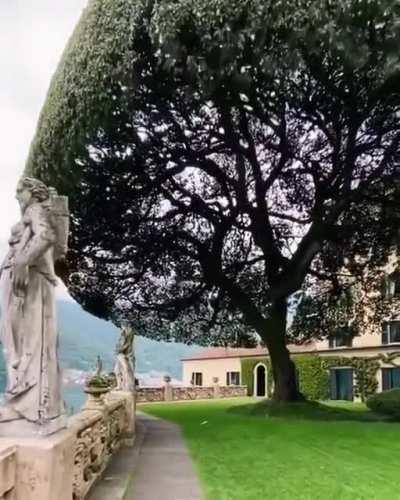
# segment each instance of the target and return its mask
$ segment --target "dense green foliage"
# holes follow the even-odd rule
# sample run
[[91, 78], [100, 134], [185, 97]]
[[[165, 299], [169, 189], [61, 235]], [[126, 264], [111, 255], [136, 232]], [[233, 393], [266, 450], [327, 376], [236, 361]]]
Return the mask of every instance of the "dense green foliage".
[[267, 498], [271, 500], [308, 500], [312, 499], [341, 500], [386, 500], [390, 498], [397, 498], [400, 485], [397, 457], [400, 453], [399, 424], [374, 421], [374, 415], [362, 405], [356, 404], [323, 405], [298, 403], [289, 405], [281, 404], [264, 406], [248, 400], [238, 400], [166, 404], [140, 405], [140, 409], [154, 415], [174, 422], [180, 425], [199, 474], [207, 500], [255, 500]]
[[367, 406], [375, 412], [395, 418], [396, 420], [400, 420], [400, 389], [391, 389], [393, 390], [384, 391], [381, 393], [373, 395], [367, 399]]
[[310, 400], [325, 400], [329, 398], [329, 372], [324, 367], [324, 359], [315, 355], [296, 355], [294, 358], [298, 376], [298, 380], [301, 392]]
[[320, 338], [333, 337], [344, 335], [350, 339], [359, 334], [360, 323], [355, 321], [356, 310], [363, 312], [362, 304], [357, 303], [355, 295], [356, 290], [353, 288], [340, 289], [335, 295], [329, 288], [318, 289], [315, 285], [309, 288], [307, 293], [302, 294], [298, 303], [290, 329], [290, 335], [299, 340], [306, 340], [312, 338]]
[[293, 367], [285, 347], [287, 302], [310, 274], [334, 280], [346, 259], [361, 255], [374, 262], [381, 262], [399, 226], [399, 157], [400, 127], [398, 118], [400, 70], [398, 4], [395, 0], [197, 0], [91, 0], [68, 46], [50, 88], [25, 170], [70, 195], [72, 217], [71, 250], [65, 277], [72, 295], [88, 310], [104, 318], [129, 319], [145, 335], [208, 344], [230, 344], [257, 332], [267, 345], [274, 368], [274, 397], [287, 400], [299, 398]]
[[258, 363], [262, 363], [266, 366], [267, 370], [267, 387], [268, 395], [271, 396], [271, 388], [273, 381], [271, 370], [271, 364], [269, 358], [243, 358], [240, 360], [241, 364], [241, 383], [247, 386], [247, 392], [249, 396], [252, 396], [254, 392], [254, 368]]
[[[301, 392], [310, 400], [325, 400], [329, 398], [329, 369], [335, 367], [350, 367], [354, 369], [354, 396], [365, 402], [370, 395], [375, 393], [378, 387], [377, 376], [377, 372], [380, 365], [377, 359], [354, 357], [344, 357], [336, 356], [326, 357], [309, 354], [302, 355], [294, 355], [293, 360], [296, 367], [296, 371]], [[242, 358], [241, 365], [242, 383], [248, 387], [248, 395], [253, 395], [254, 374], [254, 367], [261, 362], [266, 365], [268, 372], [268, 391], [270, 396], [271, 387], [273, 382], [271, 374], [271, 365], [269, 359], [265, 358]]]
[[[294, 355], [293, 359], [296, 369], [300, 391], [307, 399], [314, 400], [326, 400], [329, 396], [329, 373], [324, 366], [323, 358], [312, 355]], [[270, 360], [266, 358], [243, 358], [241, 361], [241, 367], [242, 383], [248, 386], [248, 395], [253, 395], [254, 386], [254, 369], [257, 364], [261, 362], [267, 367], [268, 383], [268, 396], [271, 396], [273, 384], [272, 370]]]

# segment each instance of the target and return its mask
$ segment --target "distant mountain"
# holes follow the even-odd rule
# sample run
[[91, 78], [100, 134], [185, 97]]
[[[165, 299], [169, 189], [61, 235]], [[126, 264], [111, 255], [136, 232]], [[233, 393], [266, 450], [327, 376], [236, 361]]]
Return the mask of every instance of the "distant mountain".
[[[95, 363], [97, 354], [102, 357], [105, 368], [111, 370], [114, 362], [114, 352], [119, 333], [118, 329], [111, 323], [97, 318], [84, 311], [77, 303], [65, 301], [57, 301], [60, 338], [60, 353], [61, 363], [68, 368], [75, 368], [83, 370], [90, 370]], [[169, 373], [173, 377], [180, 379], [182, 375], [180, 359], [190, 353], [200, 348], [177, 343], [160, 342], [137, 336], [135, 339], [136, 367], [137, 372], [148, 372], [152, 370]]]
[[[94, 368], [97, 355], [101, 356], [105, 371], [111, 371], [114, 363], [114, 352], [119, 333], [118, 329], [111, 323], [97, 318], [84, 311], [77, 303], [59, 300], [57, 304], [58, 320], [60, 336], [60, 357], [61, 365], [65, 368], [89, 371]], [[168, 374], [177, 379], [182, 379], [182, 368], [180, 360], [199, 348], [178, 343], [171, 343], [154, 341], [143, 337], [135, 337], [136, 371], [142, 373], [154, 371]], [[4, 366], [3, 359], [0, 359], [0, 393], [2, 388], [1, 378], [4, 378]]]

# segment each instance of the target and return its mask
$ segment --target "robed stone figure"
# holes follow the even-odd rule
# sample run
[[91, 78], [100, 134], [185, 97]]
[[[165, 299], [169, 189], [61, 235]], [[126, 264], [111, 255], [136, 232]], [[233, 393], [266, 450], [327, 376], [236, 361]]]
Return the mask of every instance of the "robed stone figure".
[[135, 388], [134, 371], [132, 362], [133, 356], [133, 349], [134, 333], [132, 329], [129, 325], [124, 325], [121, 330], [121, 334], [116, 349], [116, 361], [114, 371], [117, 383], [117, 390], [133, 392]]
[[2, 311], [0, 337], [4, 351], [7, 373], [7, 385], [3, 404], [0, 408], [0, 423], [6, 422], [10, 424], [20, 423], [22, 429], [27, 422], [43, 428], [48, 427], [44, 434], [54, 432], [64, 425], [64, 407], [61, 391], [61, 375], [58, 362], [57, 347], [58, 347], [55, 302], [55, 289], [57, 282], [54, 268], [55, 260], [65, 257], [68, 234], [68, 206], [66, 197], [60, 197], [39, 180], [25, 177], [18, 184], [16, 196], [21, 208], [21, 219], [12, 229], [9, 244], [9, 251], [0, 269], [0, 289], [2, 294], [1, 307]]

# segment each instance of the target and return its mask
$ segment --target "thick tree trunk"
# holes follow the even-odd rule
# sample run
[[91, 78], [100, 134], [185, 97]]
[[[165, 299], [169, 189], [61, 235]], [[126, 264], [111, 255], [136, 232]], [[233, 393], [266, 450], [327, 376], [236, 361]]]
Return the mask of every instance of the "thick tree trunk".
[[286, 300], [281, 300], [273, 303], [271, 307], [270, 314], [266, 324], [266, 328], [262, 335], [262, 337], [267, 346], [270, 356], [273, 373], [274, 383], [273, 400], [284, 402], [299, 401], [304, 399], [298, 388], [295, 365], [290, 358], [289, 352], [286, 346], [286, 328], [287, 306]]

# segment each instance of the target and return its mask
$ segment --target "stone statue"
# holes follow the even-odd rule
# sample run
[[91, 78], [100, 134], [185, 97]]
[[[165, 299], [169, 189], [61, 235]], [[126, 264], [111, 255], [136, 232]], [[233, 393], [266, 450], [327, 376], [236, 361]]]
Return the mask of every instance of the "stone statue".
[[57, 350], [58, 344], [55, 305], [55, 288], [57, 283], [54, 268], [55, 260], [64, 258], [67, 250], [68, 228], [68, 201], [66, 197], [59, 196], [40, 181], [32, 178], [25, 177], [18, 183], [16, 197], [21, 207], [21, 220], [12, 228], [8, 254], [0, 268], [0, 289], [2, 293], [1, 305], [2, 309], [0, 339], [3, 346], [6, 363], [7, 381], [4, 405], [0, 407], [0, 435], [23, 434], [49, 434], [65, 426], [64, 406], [61, 391], [61, 375], [58, 362]]
[[117, 390], [133, 392], [135, 387], [134, 371], [132, 362], [133, 354], [133, 349], [134, 333], [131, 327], [127, 325], [124, 325], [121, 330], [121, 334], [116, 349], [116, 361], [114, 370], [117, 381]]
[[94, 375], [95, 376], [100, 377], [102, 374], [103, 368], [103, 364], [102, 359], [100, 355], [97, 356], [96, 365], [96, 369]]

